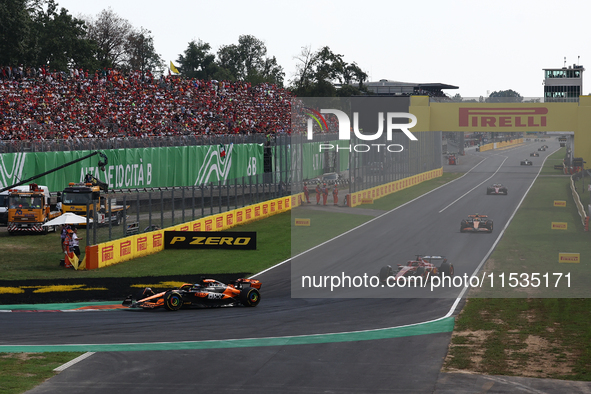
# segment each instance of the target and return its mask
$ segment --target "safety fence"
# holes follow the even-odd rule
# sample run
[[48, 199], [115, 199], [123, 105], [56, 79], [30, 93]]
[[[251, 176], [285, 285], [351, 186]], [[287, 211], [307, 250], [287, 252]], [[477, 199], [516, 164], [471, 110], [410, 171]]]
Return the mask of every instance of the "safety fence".
[[164, 236], [164, 231], [221, 231], [229, 229], [235, 226], [245, 224], [290, 210], [294, 207], [299, 206], [302, 200], [302, 193], [273, 199], [201, 218], [165, 228], [137, 234], [131, 234], [123, 238], [86, 247], [86, 253], [83, 261], [78, 268], [95, 269], [104, 267], [162, 251], [165, 247]]
[[[587, 171], [578, 171], [570, 177], [570, 187], [572, 196], [585, 231], [589, 231], [589, 222], [591, 214], [591, 191], [589, 185], [591, 185], [591, 174]], [[590, 178], [587, 183], [587, 189], [586, 191], [585, 180], [586, 177]], [[588, 210], [585, 209], [585, 202], [587, 204]]]
[[486, 144], [480, 146], [479, 149], [480, 152], [497, 149], [504, 148], [515, 145], [523, 143], [523, 138], [518, 138], [520, 139], [516, 139], [509, 141], [505, 141], [497, 142]]
[[98, 224], [95, 226], [86, 226], [86, 241], [88, 245], [109, 241], [130, 235], [168, 227], [220, 213], [285, 196], [291, 193], [289, 183], [273, 181], [288, 174], [272, 174], [236, 178], [231, 182], [211, 182], [197, 186], [143, 189], [115, 190], [105, 194], [106, 206], [100, 207], [96, 201], [86, 207], [87, 219]]
[[382, 185], [359, 191], [347, 195], [347, 205], [353, 207], [364, 204], [371, 204], [374, 200], [416, 185], [425, 181], [430, 180], [443, 175], [443, 168], [437, 169], [405, 178]]

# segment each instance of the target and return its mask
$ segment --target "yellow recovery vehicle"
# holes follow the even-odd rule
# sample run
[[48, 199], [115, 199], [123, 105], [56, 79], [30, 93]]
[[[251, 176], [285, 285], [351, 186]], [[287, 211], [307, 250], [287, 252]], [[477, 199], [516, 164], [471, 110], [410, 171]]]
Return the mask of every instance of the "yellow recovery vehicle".
[[46, 222], [62, 214], [56, 207], [50, 203], [50, 195], [47, 186], [40, 186], [33, 183], [27, 186], [18, 186], [8, 190], [8, 223], [7, 225], [9, 234], [22, 233], [38, 233], [47, 234], [48, 231], [56, 231], [56, 226], [46, 227], [41, 226]]
[[63, 213], [70, 212], [86, 217], [87, 213], [87, 205], [89, 217], [92, 218], [95, 204], [97, 208], [97, 224], [107, 224], [111, 221], [113, 225], [120, 225], [126, 208], [122, 205], [116, 205], [116, 202], [111, 201], [110, 216], [109, 218], [109, 201], [101, 192], [108, 193], [108, 185], [87, 173], [84, 183], [71, 183], [63, 190], [62, 197], [62, 209]]

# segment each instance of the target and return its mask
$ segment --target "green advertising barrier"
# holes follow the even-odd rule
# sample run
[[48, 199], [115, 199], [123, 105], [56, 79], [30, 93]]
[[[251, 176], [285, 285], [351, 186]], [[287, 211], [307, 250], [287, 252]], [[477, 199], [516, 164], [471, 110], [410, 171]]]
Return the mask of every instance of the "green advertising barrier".
[[[189, 186], [230, 181], [244, 177], [246, 183], [261, 181], [263, 170], [263, 146], [259, 144], [231, 144], [225, 145], [193, 146], [102, 150], [109, 160], [104, 173], [98, 169], [98, 155], [35, 180], [34, 182], [46, 186], [53, 192], [62, 190], [71, 182], [82, 182], [88, 172], [115, 189], [184, 186]], [[0, 154], [0, 189], [89, 154], [92, 151], [81, 151], [63, 152], [54, 152], [14, 153]]]
[[[324, 163], [326, 150], [320, 151], [320, 144], [329, 144], [341, 147], [338, 153], [338, 167], [334, 171], [339, 172], [347, 170], [349, 166], [349, 151], [343, 148], [349, 147], [348, 141], [340, 141], [321, 142], [311, 142], [300, 144], [289, 144], [287, 147], [283, 146], [276, 146], [272, 147], [272, 154], [273, 158], [272, 165], [272, 170], [277, 173], [276, 180], [279, 181], [280, 173], [286, 171], [299, 178], [299, 169], [304, 179], [289, 179], [291, 181], [301, 181], [305, 179], [311, 179], [324, 174]], [[333, 148], [330, 153], [334, 154], [335, 150]], [[291, 173], [292, 170], [297, 173]]]
[[[349, 167], [349, 156], [350, 152], [345, 148], [349, 148], [349, 141], [341, 140], [336, 141], [304, 143], [302, 148], [303, 150], [303, 179], [311, 179], [324, 174], [324, 167], [325, 153], [327, 150], [320, 151], [320, 144], [329, 144], [335, 146], [333, 147], [339, 146], [340, 148], [338, 152], [338, 167], [334, 170], [338, 172], [347, 170]], [[330, 151], [335, 153], [335, 147]]]

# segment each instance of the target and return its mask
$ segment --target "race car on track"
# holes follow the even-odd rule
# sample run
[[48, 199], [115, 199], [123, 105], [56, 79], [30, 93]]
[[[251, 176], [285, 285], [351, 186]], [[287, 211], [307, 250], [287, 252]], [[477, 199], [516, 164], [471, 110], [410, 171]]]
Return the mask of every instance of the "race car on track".
[[508, 193], [508, 191], [506, 187], [501, 184], [494, 184], [491, 186], [487, 187], [487, 195], [496, 194], [500, 194], [507, 195]]
[[257, 306], [260, 301], [260, 292], [261, 282], [257, 280], [241, 278], [227, 284], [225, 284], [213, 279], [205, 279], [196, 284], [184, 284], [179, 288], [170, 289], [156, 294], [151, 288], [145, 288], [135, 302], [132, 295], [128, 296], [121, 305], [135, 308], [152, 309], [162, 307], [170, 311], [175, 311], [185, 307], [206, 307], [235, 306], [240, 305], [252, 307]]
[[521, 161], [520, 164], [523, 165], [531, 165], [533, 164], [532, 161], [528, 160], [529, 159], [525, 159]]
[[530, 153], [530, 157], [539, 157], [539, 153], [535, 152], [531, 152], [533, 153]]
[[468, 219], [463, 219], [461, 222], [460, 232], [487, 232], [492, 233], [493, 229], [493, 220], [489, 219], [487, 215], [476, 214], [472, 215], [468, 215]]
[[453, 276], [454, 272], [454, 268], [452, 264], [450, 264], [444, 256], [430, 256], [416, 255], [416, 259], [408, 261], [405, 265], [399, 264], [398, 263], [396, 272], [390, 265], [382, 267], [379, 274], [380, 283], [385, 283], [389, 277], [394, 277], [396, 281], [399, 278], [404, 276], [409, 280], [415, 280], [421, 277], [426, 280], [433, 276], [440, 276], [444, 274], [448, 276]]
[[540, 147], [539, 149], [538, 147], [538, 151], [546, 151], [546, 148], [544, 147]]

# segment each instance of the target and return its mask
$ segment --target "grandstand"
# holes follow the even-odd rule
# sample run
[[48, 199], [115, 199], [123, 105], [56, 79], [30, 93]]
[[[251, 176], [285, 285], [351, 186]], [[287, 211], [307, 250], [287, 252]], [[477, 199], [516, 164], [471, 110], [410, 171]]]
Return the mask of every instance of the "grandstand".
[[115, 70], [96, 71], [93, 75], [81, 70], [69, 73], [59, 72], [48, 72], [42, 69], [7, 73], [5, 67], [0, 74], [0, 140], [44, 140], [76, 140], [88, 138], [93, 139], [173, 137], [199, 135], [225, 135], [280, 134], [289, 133], [291, 92], [273, 85], [263, 84], [253, 86], [246, 82], [209, 81], [188, 79], [172, 76], [153, 77], [149, 72], [142, 74], [138, 71], [125, 75]]

